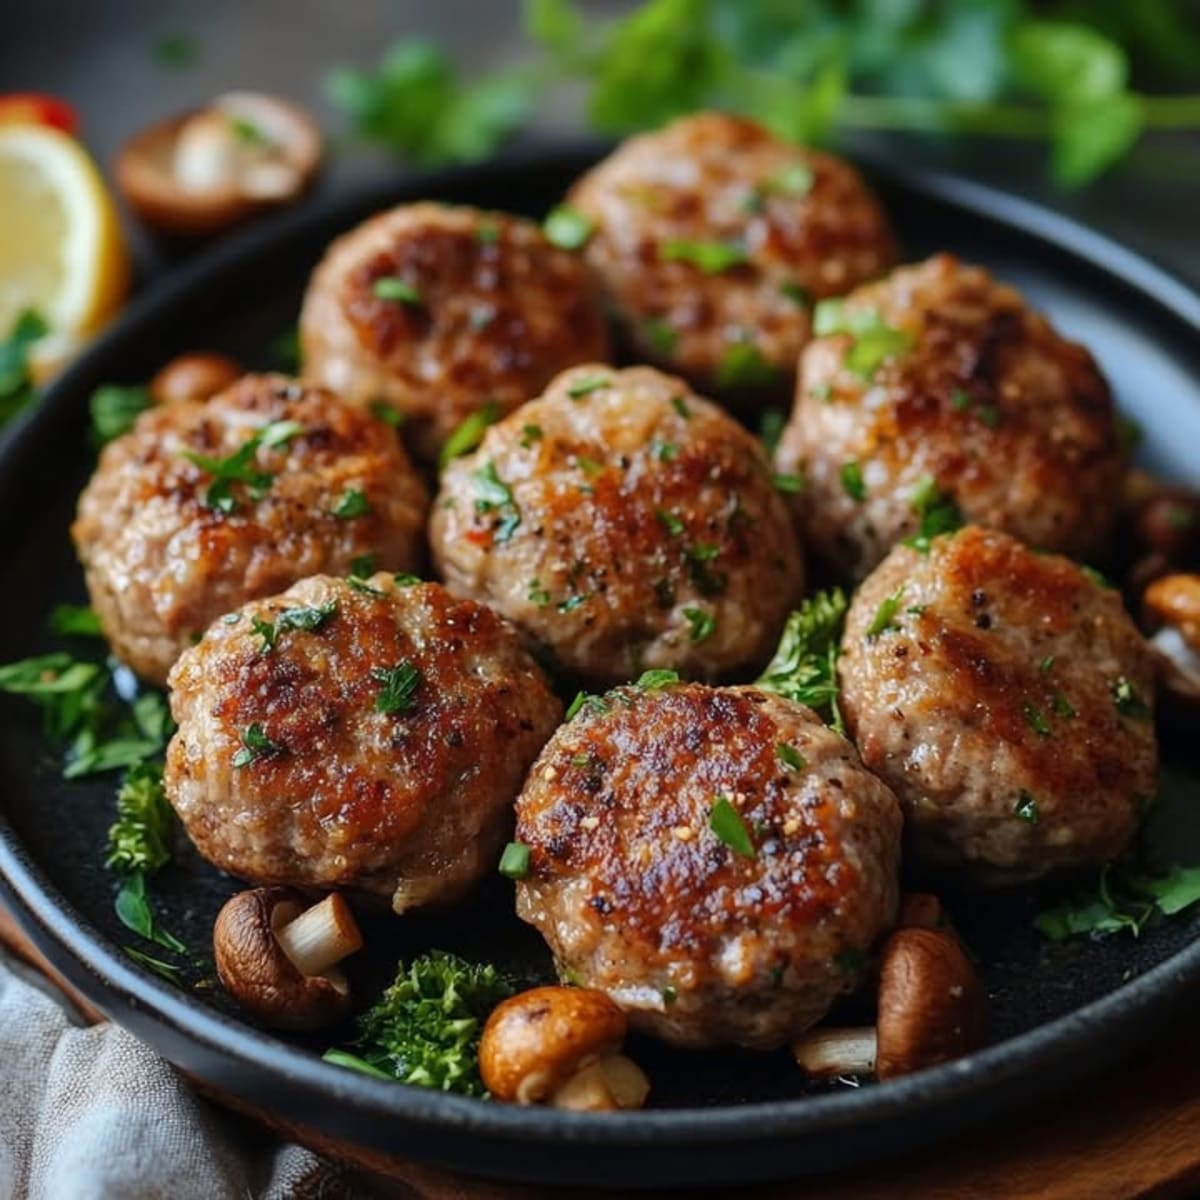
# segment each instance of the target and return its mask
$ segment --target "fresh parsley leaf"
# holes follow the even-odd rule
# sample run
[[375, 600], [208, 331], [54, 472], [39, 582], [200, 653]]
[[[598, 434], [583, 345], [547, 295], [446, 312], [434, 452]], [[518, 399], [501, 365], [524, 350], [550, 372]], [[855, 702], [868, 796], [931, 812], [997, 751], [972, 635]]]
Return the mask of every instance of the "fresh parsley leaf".
[[859, 462], [852, 460], [843, 463], [840, 469], [840, 480], [844, 491], [849, 497], [857, 502], [863, 502], [866, 497], [866, 487]]
[[200, 53], [200, 43], [191, 35], [183, 33], [169, 33], [160, 36], [151, 47], [154, 59], [163, 67], [176, 70], [190, 67], [198, 60]]
[[415, 694], [422, 681], [421, 672], [410, 662], [405, 660], [390, 668], [375, 668], [371, 673], [373, 679], [382, 686], [376, 698], [375, 709], [380, 712], [393, 715], [406, 715], [416, 708]]
[[420, 585], [425, 581], [419, 576], [413, 573], [402, 572], [393, 574], [393, 582], [397, 586], [405, 588]]
[[1040, 816], [1039, 809], [1036, 801], [1028, 791], [1022, 789], [1019, 793], [1018, 799], [1014, 807], [1014, 815], [1019, 819], [1031, 824], [1038, 823]]
[[1125, 676], [1120, 676], [1111, 682], [1110, 689], [1116, 709], [1124, 716], [1139, 720], [1149, 720], [1152, 715], [1150, 708], [1137, 693], [1132, 684]]
[[772, 479], [774, 487], [779, 491], [785, 494], [798, 495], [804, 492], [806, 485], [805, 476], [801, 473], [791, 473], [789, 474], [773, 474]]
[[394, 428], [398, 428], [403, 425], [406, 418], [406, 414], [386, 402], [376, 401], [369, 406], [372, 414], [375, 418]]
[[609, 706], [604, 697], [582, 692], [578, 692], [572, 701], [565, 714], [565, 720], [569, 721], [585, 709], [592, 713], [603, 713], [608, 711]]
[[284, 446], [303, 431], [303, 426], [294, 421], [283, 420], [273, 422], [262, 428], [235, 451], [223, 458], [215, 458], [191, 451], [183, 451], [183, 457], [213, 478], [205, 491], [204, 504], [211, 509], [227, 515], [237, 510], [238, 502], [232, 491], [234, 483], [243, 484], [250, 498], [255, 501], [262, 500], [274, 480], [274, 475], [258, 467], [256, 458], [259, 448], [275, 448]]
[[659, 509], [655, 511], [655, 518], [671, 537], [677, 537], [683, 534], [685, 525], [681, 518], [673, 512], [667, 510]]
[[554, 245], [565, 250], [578, 250], [587, 244], [595, 230], [594, 222], [586, 214], [571, 206], [563, 204], [553, 209], [547, 216], [543, 224], [543, 231], [547, 239]]
[[578, 378], [572, 382], [567, 391], [569, 397], [576, 400], [609, 386], [612, 380], [609, 376], [592, 375]]
[[256, 722], [248, 726], [241, 734], [242, 747], [233, 755], [232, 764], [234, 768], [243, 768], [262, 758], [277, 754], [283, 750], [283, 746], [271, 740], [265, 733], [261, 724]]
[[635, 682], [633, 686], [641, 691], [657, 691], [674, 685], [680, 682], [680, 677], [677, 671], [666, 669], [650, 669], [643, 672]]
[[93, 392], [89, 400], [89, 409], [91, 420], [91, 433], [93, 445], [100, 447], [130, 431], [139, 415], [153, 404], [147, 388], [139, 385], [127, 386], [109, 384], [102, 386]]
[[57, 604], [51, 611], [48, 623], [50, 630], [58, 636], [99, 637], [103, 634], [98, 615], [90, 607], [65, 604]]
[[544, 432], [540, 426], [536, 424], [525, 424], [522, 428], [522, 434], [520, 440], [520, 446], [523, 448], [529, 448], [544, 436]]
[[902, 584], [895, 592], [885, 598], [879, 605], [872, 619], [865, 632], [865, 638], [869, 641], [875, 640], [885, 632], [900, 628], [895, 623], [895, 618], [900, 608], [904, 589]]
[[273, 622], [266, 621], [256, 616], [251, 618], [251, 633], [262, 638], [262, 643], [259, 653], [266, 654], [275, 648], [277, 637], [277, 629]]
[[285, 609], [280, 612], [273, 623], [256, 618], [252, 619], [252, 631], [264, 639], [262, 651], [267, 652], [275, 647], [279, 635], [290, 630], [313, 632], [317, 630], [337, 612], [337, 604], [334, 599], [319, 606], [301, 606]]
[[787, 423], [788, 415], [783, 409], [773, 408], [764, 409], [759, 419], [758, 426], [758, 435], [763, 444], [766, 455], [769, 460], [773, 458]]
[[798, 307], [804, 309], [809, 308], [813, 302], [811, 294], [799, 284], [793, 281], [789, 281], [780, 286], [780, 291]]
[[497, 543], [507, 542], [521, 523], [521, 517], [510, 486], [500, 479], [493, 461], [489, 461], [471, 473], [476, 496], [475, 511], [480, 514], [498, 512], [501, 518], [493, 533], [493, 540]]
[[877, 310], [866, 308], [849, 308], [840, 300], [822, 300], [815, 306], [813, 324], [815, 335], [851, 334], [852, 341], [844, 359], [845, 367], [868, 382], [884, 362], [905, 352], [913, 343], [913, 336], [906, 331], [887, 325]]
[[644, 336], [655, 354], [662, 358], [670, 358], [674, 353], [677, 347], [680, 332], [665, 318], [653, 317], [644, 322], [643, 327]]
[[693, 607], [685, 607], [682, 612], [689, 624], [689, 635], [691, 643], [698, 644], [708, 640], [716, 630], [716, 617], [710, 610]]
[[350, 564], [350, 572], [352, 577], [367, 578], [375, 573], [377, 560], [373, 552], [353, 557]]
[[119, 873], [149, 875], [165, 865], [172, 857], [171, 842], [175, 827], [174, 814], [166, 798], [161, 764], [142, 762], [131, 767], [126, 774], [117, 793], [117, 819], [108, 832], [108, 853], [105, 866]]
[[691, 414], [690, 409], [684, 396], [680, 395], [676, 395], [671, 398], [672, 406], [678, 415], [685, 420], [689, 419]]
[[767, 387], [779, 380], [781, 372], [776, 367], [764, 358], [756, 346], [750, 341], [736, 341], [726, 348], [717, 367], [715, 379], [717, 386], [723, 388], [758, 388]]
[[1023, 705], [1023, 715], [1027, 724], [1036, 733], [1041, 737], [1046, 738], [1052, 736], [1052, 730], [1045, 716], [1037, 706], [1028, 702]]
[[377, 298], [387, 301], [393, 301], [412, 306], [420, 306], [423, 302], [418, 290], [411, 282], [398, 277], [391, 276], [375, 279], [372, 288], [373, 293]]
[[487, 428], [496, 422], [501, 415], [501, 407], [494, 401], [487, 401], [479, 408], [465, 418], [456, 428], [443, 445], [439, 454], [439, 467], [443, 469], [455, 458], [474, 450], [482, 441]]
[[756, 683], [758, 687], [811, 707], [840, 733], [844, 728], [837, 702], [838, 686], [836, 667], [841, 632], [848, 606], [847, 597], [840, 588], [815, 593], [790, 614], [774, 657]]
[[935, 537], [961, 529], [963, 521], [961, 512], [952, 498], [941, 492], [933, 475], [924, 475], [917, 481], [910, 498], [910, 504], [919, 521], [917, 533], [904, 540], [904, 544], [917, 549], [920, 554], [927, 554]]
[[743, 818], [727, 797], [722, 795], [716, 797], [710, 810], [709, 819], [709, 826], [718, 839], [736, 854], [743, 857], [755, 857], [755, 849], [748, 829]]
[[150, 905], [146, 892], [145, 879], [142, 873], [136, 872], [123, 879], [114, 904], [116, 914], [123, 925], [140, 936], [180, 955], [187, 954], [187, 947], [176, 937], [159, 924]]
[[0, 425], [34, 402], [36, 391], [30, 370], [29, 359], [32, 346], [49, 332], [49, 328], [45, 320], [37, 311], [28, 308], [21, 311], [4, 341], [0, 342]]
[[348, 489], [339, 500], [332, 514], [336, 519], [343, 520], [355, 519], [367, 515], [371, 512], [371, 505], [365, 493], [359, 489]]
[[539, 579], [535, 577], [530, 582], [527, 593], [527, 599], [532, 603], [539, 607], [547, 607], [551, 602], [551, 598], [550, 594], [541, 583]]
[[794, 771], [802, 771], [806, 765], [806, 761], [801, 753], [791, 745], [784, 743], [776, 743], [776, 755], [779, 761], [787, 768]]

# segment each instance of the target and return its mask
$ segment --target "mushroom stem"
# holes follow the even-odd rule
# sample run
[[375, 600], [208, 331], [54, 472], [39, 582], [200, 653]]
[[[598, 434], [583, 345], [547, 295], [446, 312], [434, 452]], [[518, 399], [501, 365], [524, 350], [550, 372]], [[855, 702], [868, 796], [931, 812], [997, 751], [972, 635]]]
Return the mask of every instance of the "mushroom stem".
[[799, 1066], [808, 1073], [818, 1075], [867, 1074], [874, 1072], [877, 1044], [875, 1028], [820, 1028], [811, 1031], [792, 1045], [793, 1054]]
[[274, 932], [286, 955], [303, 975], [314, 976], [322, 973], [363, 946], [362, 935], [347, 904], [340, 894], [333, 893]]
[[651, 1088], [647, 1077], [633, 1061], [623, 1055], [615, 1054], [593, 1061], [568, 1078], [552, 1095], [551, 1103], [554, 1108], [575, 1111], [605, 1111], [641, 1108]]

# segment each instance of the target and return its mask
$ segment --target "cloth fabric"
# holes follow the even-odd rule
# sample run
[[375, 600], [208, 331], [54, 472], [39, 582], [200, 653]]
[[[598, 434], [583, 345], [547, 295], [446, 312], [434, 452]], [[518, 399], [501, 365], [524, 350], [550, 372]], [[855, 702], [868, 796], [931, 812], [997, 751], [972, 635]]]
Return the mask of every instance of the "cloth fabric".
[[299, 1146], [281, 1145], [197, 1097], [173, 1068], [123, 1029], [109, 1023], [87, 1026], [49, 982], [13, 957], [0, 952], [0, 1200], [302, 1200], [322, 1200], [365, 1195], [352, 1185], [346, 1173]]

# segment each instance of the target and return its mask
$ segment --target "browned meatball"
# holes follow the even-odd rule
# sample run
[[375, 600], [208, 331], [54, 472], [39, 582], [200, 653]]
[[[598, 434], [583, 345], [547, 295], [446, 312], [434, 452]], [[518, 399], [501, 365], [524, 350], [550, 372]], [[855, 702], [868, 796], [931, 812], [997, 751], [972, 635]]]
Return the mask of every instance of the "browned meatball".
[[1120, 500], [1125, 461], [1108, 387], [1087, 350], [1060, 337], [1042, 316], [1030, 310], [1015, 290], [992, 279], [987, 272], [941, 254], [860, 289], [817, 314], [817, 337], [803, 353], [794, 412], [780, 442], [776, 460], [780, 471], [805, 474], [808, 484], [801, 502], [809, 544], [845, 578], [863, 578], [898, 540], [918, 531], [922, 508], [948, 498], [970, 522], [1005, 530], [1036, 546], [1095, 561], [1105, 556]]
[[305, 375], [360, 403], [386, 402], [407, 416], [406, 435], [421, 458], [434, 460], [442, 443], [464, 418], [490, 401], [506, 412], [538, 393], [556, 373], [575, 363], [608, 356], [607, 334], [602, 310], [578, 257], [551, 245], [532, 222], [503, 214], [423, 203], [398, 207], [374, 217], [333, 243], [311, 278], [299, 325]]
[[198, 850], [215, 865], [254, 883], [359, 890], [389, 897], [396, 912], [452, 897], [493, 868], [511, 821], [512, 803], [530, 764], [560, 718], [561, 706], [507, 624], [482, 605], [455, 599], [437, 584], [409, 585], [381, 572], [364, 581], [319, 576], [301, 581], [279, 596], [254, 602], [212, 626], [199, 644], [185, 652], [170, 674], [172, 713], [179, 727], [167, 751], [166, 794]]
[[757, 1048], [778, 1047], [820, 1019], [837, 996], [854, 988], [860, 978], [865, 951], [894, 920], [901, 814], [893, 793], [864, 769], [853, 747], [803, 706], [751, 687], [716, 689], [696, 684], [659, 688], [626, 687], [585, 703], [576, 717], [558, 730], [533, 767], [517, 805], [517, 839], [530, 848], [530, 868], [517, 890], [517, 913], [546, 937], [563, 980], [607, 992], [640, 1028], [683, 1045], [734, 1044]]
[[783, 142], [750, 121], [714, 111], [681, 118], [659, 131], [632, 138], [574, 185], [567, 201], [595, 225], [585, 256], [601, 281], [626, 336], [639, 355], [687, 375], [702, 390], [740, 396], [789, 395], [798, 353], [809, 336], [812, 300], [842, 293], [885, 270], [895, 260], [894, 248], [885, 215], [854, 169], [837, 158]]
[[566, 371], [538, 398], [488, 430], [478, 451], [449, 465], [431, 521], [432, 552], [450, 589], [488, 602], [551, 650], [564, 667], [600, 684], [620, 682], [650, 666], [710, 677], [766, 661], [802, 585], [802, 571], [787, 506], [775, 489], [759, 444], [717, 406], [694, 395], [681, 381], [645, 367], [622, 370], [595, 364]]
[[301, 386], [281, 376], [248, 376], [207, 402], [181, 401], [143, 413], [130, 433], [108, 445], [80, 502], [72, 532], [93, 604], [115, 653], [148, 680], [161, 684], [178, 655], [216, 618], [251, 598], [269, 595], [306, 576], [323, 571], [342, 574], [377, 566], [406, 571], [418, 565], [427, 495], [391, 427], [322, 389]]
[[1107, 862], [1122, 852], [1136, 830], [1141, 809], [1156, 793], [1157, 749], [1152, 715], [1153, 671], [1150, 653], [1114, 590], [1103, 586], [1066, 558], [1037, 554], [1006, 534], [971, 527], [933, 541], [927, 555], [899, 545], [857, 591], [848, 615], [839, 664], [842, 712], [866, 765], [894, 788], [906, 811], [906, 832], [919, 859], [982, 884], [1022, 882], [1062, 869]]

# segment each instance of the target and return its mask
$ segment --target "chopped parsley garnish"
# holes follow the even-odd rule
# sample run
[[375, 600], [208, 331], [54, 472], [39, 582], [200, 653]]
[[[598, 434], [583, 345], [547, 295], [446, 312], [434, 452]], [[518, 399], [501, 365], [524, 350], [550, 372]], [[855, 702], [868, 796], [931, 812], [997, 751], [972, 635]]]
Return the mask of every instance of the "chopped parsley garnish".
[[185, 459], [211, 476], [212, 481], [205, 490], [204, 503], [209, 508], [227, 515], [237, 510], [238, 502], [232, 491], [234, 483], [244, 484], [250, 499], [260, 501], [267, 493], [275, 476], [257, 466], [256, 457], [258, 449], [282, 447], [304, 431], [304, 427], [296, 421], [280, 420], [271, 423], [261, 429], [234, 452], [223, 458], [218, 459], [190, 451], [183, 451]]
[[236, 140], [249, 147], [258, 148], [266, 148], [275, 144], [271, 141], [257, 124], [241, 116], [234, 116], [229, 119], [229, 126]]
[[138, 416], [150, 407], [152, 403], [147, 387], [137, 385], [127, 386], [109, 384], [99, 387], [92, 393], [89, 401], [92, 441], [95, 446], [99, 447], [131, 430]]
[[817, 337], [833, 334], [850, 334], [853, 339], [844, 359], [845, 367], [868, 382], [885, 361], [908, 350], [913, 343], [913, 336], [906, 331], [887, 325], [875, 309], [848, 309], [841, 300], [822, 300], [814, 308], [814, 332]]
[[1046, 718], [1039, 708], [1031, 703], [1025, 703], [1022, 710], [1025, 721], [1033, 731], [1042, 737], [1047, 738], [1052, 735], [1052, 730]]
[[677, 329], [664, 318], [655, 317], [647, 320], [643, 326], [644, 336], [654, 352], [661, 357], [668, 357], [673, 354], [677, 346], [679, 335]]
[[161, 36], [152, 44], [151, 51], [156, 61], [165, 68], [180, 69], [193, 65], [200, 56], [200, 44], [195, 37], [184, 33], [169, 33]]
[[387, 594], [383, 591], [378, 589], [367, 583], [365, 579], [357, 575], [352, 575], [347, 578], [347, 585], [354, 591], [364, 595], [369, 595], [375, 597], [382, 597]]
[[692, 643], [701, 643], [709, 639], [716, 630], [716, 616], [708, 610], [694, 607], [685, 607], [682, 612], [689, 625], [689, 636]]
[[353, 557], [350, 564], [351, 577], [365, 578], [371, 576], [376, 571], [376, 556], [370, 553]]
[[611, 378], [607, 376], [592, 375], [576, 379], [568, 388], [567, 394], [572, 399], [579, 399], [601, 389], [608, 387], [611, 382]]
[[788, 414], [784, 410], [777, 408], [767, 408], [761, 414], [758, 424], [758, 437], [762, 442], [768, 459], [773, 458], [787, 423]]
[[1052, 702], [1052, 706], [1056, 714], [1063, 717], [1073, 717], [1078, 714], [1065, 695], [1061, 693], [1056, 693]]
[[935, 478], [931, 475], [924, 475], [916, 483], [910, 498], [910, 504], [919, 521], [917, 533], [904, 540], [904, 544], [917, 549], [920, 554], [927, 554], [933, 539], [938, 536], [956, 531], [963, 525], [962, 514], [954, 500], [940, 491]]
[[748, 829], [743, 818], [727, 797], [722, 795], [716, 797], [709, 814], [709, 827], [721, 842], [731, 849], [734, 853], [744, 857], [755, 857], [755, 849]]
[[686, 554], [693, 562], [709, 562], [720, 555], [720, 547], [712, 543], [700, 542], [687, 549]]
[[993, 404], [983, 404], [978, 407], [977, 412], [978, 419], [989, 429], [996, 429], [1000, 424], [1002, 419], [1002, 415], [999, 407]]
[[543, 223], [543, 233], [553, 245], [566, 250], [576, 250], [582, 248], [589, 241], [595, 230], [595, 226], [592, 220], [578, 209], [568, 205], [559, 205], [548, 214]]
[[1049, 655], [1042, 659], [1039, 668], [1040, 672], [1044, 674], [1049, 673], [1054, 667], [1056, 659], [1054, 655]]
[[780, 288], [781, 293], [801, 308], [808, 308], [812, 302], [812, 298], [809, 292], [796, 282], [785, 282]]
[[34, 402], [37, 394], [30, 366], [30, 355], [33, 345], [49, 332], [49, 325], [38, 312], [32, 309], [25, 309], [18, 316], [5, 339], [0, 342], [0, 425]]
[[98, 616], [90, 607], [67, 604], [58, 604], [51, 611], [48, 621], [50, 631], [59, 636], [96, 637], [102, 636], [102, 630]]
[[491, 245], [497, 243], [500, 237], [500, 230], [497, 224], [491, 221], [481, 221], [476, 231], [476, 241], [483, 245]]
[[655, 511], [655, 518], [671, 537], [678, 537], [685, 531], [685, 524], [679, 516], [667, 510], [659, 509]]
[[405, 660], [390, 668], [374, 668], [371, 673], [372, 679], [381, 685], [375, 701], [375, 708], [379, 712], [391, 715], [401, 715], [409, 713], [416, 708], [415, 694], [422, 681], [421, 672], [410, 662]]
[[477, 448], [482, 441], [487, 429], [498, 420], [502, 412], [500, 405], [493, 401], [488, 401], [465, 418], [456, 428], [442, 446], [439, 455], [438, 464], [440, 468], [445, 468], [451, 460]]
[[248, 726], [241, 734], [242, 748], [237, 751], [231, 761], [234, 768], [243, 768], [260, 759], [281, 752], [283, 747], [269, 738], [264, 731], [262, 725], [256, 722]]
[[544, 435], [542, 428], [536, 424], [525, 424], [522, 429], [522, 432], [519, 445], [523, 448], [530, 448], [533, 444], [541, 439]]
[[840, 588], [816, 593], [790, 614], [774, 657], [756, 683], [758, 687], [811, 707], [840, 733], [844, 728], [837, 703], [838, 687], [836, 667], [841, 631], [848, 605], [847, 597]]
[[406, 588], [419, 585], [424, 582], [420, 576], [412, 573], [402, 572], [393, 574], [393, 582], [397, 586]]
[[375, 401], [370, 404], [370, 411], [375, 418], [394, 428], [400, 427], [405, 422], [405, 414], [398, 409], [383, 401]]
[[527, 877], [530, 867], [530, 850], [528, 846], [522, 843], [514, 841], [506, 845], [500, 859], [498, 867], [499, 873], [511, 879], [520, 880]]
[[422, 304], [420, 293], [414, 285], [404, 279], [392, 276], [379, 278], [375, 281], [372, 288], [374, 294], [377, 298], [387, 301], [393, 301], [412, 306], [418, 306]]
[[684, 396], [680, 395], [676, 395], [671, 398], [672, 406], [678, 415], [682, 418], [686, 420], [690, 418], [691, 413]]
[[681, 261], [690, 263], [706, 274], [716, 275], [749, 261], [744, 247], [735, 243], [682, 239], [669, 239], [662, 244], [661, 257], [664, 261]]
[[541, 583], [539, 578], [534, 577], [530, 582], [527, 594], [527, 599], [532, 603], [540, 607], [547, 607], [551, 602], [551, 598], [550, 594]]
[[1091, 582], [1099, 587], [1110, 590], [1114, 589], [1113, 583], [1102, 573], [1098, 570], [1086, 564], [1079, 564], [1079, 569], [1084, 576]]
[[475, 511], [480, 514], [499, 512], [501, 519], [494, 532], [494, 539], [498, 544], [508, 541], [521, 523], [521, 517], [509, 485], [499, 478], [494, 464], [491, 460], [471, 473], [476, 495]]
[[651, 452], [654, 458], [661, 462], [667, 462], [675, 460], [678, 454], [678, 446], [673, 443], [656, 441], [651, 444]]
[[361, 517], [370, 513], [371, 507], [366, 495], [361, 489], [348, 489], [339, 500], [332, 514], [336, 519], [345, 520]]
[[860, 465], [855, 459], [843, 463], [840, 469], [840, 480], [844, 491], [852, 499], [858, 502], [864, 501], [866, 497], [866, 488]]
[[885, 632], [899, 628], [894, 619], [899, 611], [905, 586], [901, 585], [895, 592], [885, 598], [879, 605], [865, 633], [866, 640], [873, 641]]
[[252, 631], [263, 638], [262, 652], [267, 653], [274, 648], [281, 633], [291, 630], [310, 632], [316, 631], [337, 612], [337, 602], [332, 600], [318, 606], [303, 606], [286, 609], [280, 612], [273, 623], [256, 617], [252, 619]]
[[769, 190], [795, 196], [805, 195], [812, 189], [814, 182], [814, 175], [812, 170], [806, 163], [796, 162], [785, 167], [774, 174], [768, 182]]
[[799, 771], [805, 769], [806, 761], [801, 753], [793, 747], [785, 743], [776, 743], [776, 756], [781, 763], [790, 770]]
[[117, 793], [117, 819], [108, 832], [108, 851], [105, 866], [121, 874], [152, 873], [170, 861], [174, 819], [173, 811], [165, 796], [161, 766], [150, 762], [140, 762], [129, 769]]
[[187, 948], [179, 939], [159, 925], [147, 898], [145, 873], [138, 871], [130, 874], [124, 878], [115, 900], [114, 909], [118, 918], [125, 927], [142, 937], [176, 953], [182, 955], [187, 953]]
[[958, 412], [964, 412], [971, 406], [971, 397], [967, 392], [960, 388], [955, 388], [952, 392], [950, 398], [950, 402], [953, 409]]
[[556, 609], [561, 613], [568, 613], [580, 607], [592, 598], [590, 593], [580, 593], [569, 597], [558, 604]]
[[756, 346], [750, 341], [737, 341], [726, 348], [717, 367], [715, 380], [718, 387], [727, 388], [734, 387], [757, 388], [769, 386], [779, 378], [780, 371], [764, 358]]
[[604, 471], [604, 464], [597, 460], [583, 455], [576, 455], [576, 464], [586, 477], [593, 478]]
[[564, 720], [569, 721], [586, 708], [590, 713], [603, 713], [608, 711], [609, 705], [603, 697], [579, 691], [566, 711]]
[[1037, 803], [1027, 790], [1021, 789], [1014, 807], [1014, 815], [1019, 819], [1028, 823], [1035, 824], [1039, 821], [1039, 812]]
[[633, 686], [640, 690], [647, 691], [657, 691], [678, 683], [680, 679], [678, 672], [668, 669], [648, 669], [641, 674]]
[[805, 476], [801, 473], [781, 473], [772, 475], [772, 482], [777, 491], [787, 494], [802, 494], [806, 486]]
[[1118, 711], [1123, 715], [1132, 719], [1145, 720], [1149, 719], [1152, 715], [1149, 707], [1137, 693], [1132, 684], [1125, 676], [1120, 676], [1111, 682], [1110, 689], [1114, 703]]

